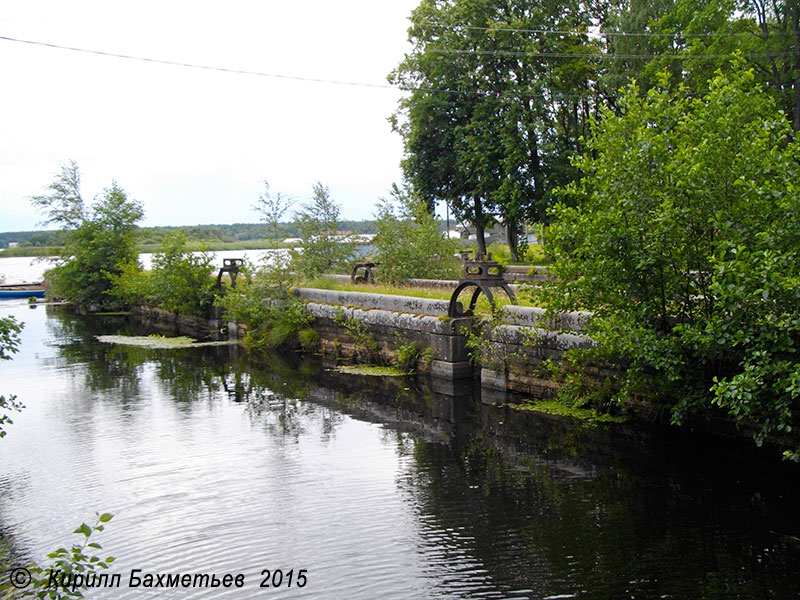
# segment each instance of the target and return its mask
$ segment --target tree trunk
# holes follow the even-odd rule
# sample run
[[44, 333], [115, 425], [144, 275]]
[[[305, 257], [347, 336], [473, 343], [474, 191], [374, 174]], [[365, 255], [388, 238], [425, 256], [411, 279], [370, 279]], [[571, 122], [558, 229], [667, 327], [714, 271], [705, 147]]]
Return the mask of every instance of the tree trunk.
[[476, 230], [477, 251], [485, 257], [487, 253], [485, 237], [485, 216], [483, 212], [483, 208], [481, 199], [476, 197], [474, 200], [474, 223]]
[[506, 232], [507, 241], [510, 252], [510, 260], [513, 262], [518, 262], [519, 225], [516, 219], [507, 219]]

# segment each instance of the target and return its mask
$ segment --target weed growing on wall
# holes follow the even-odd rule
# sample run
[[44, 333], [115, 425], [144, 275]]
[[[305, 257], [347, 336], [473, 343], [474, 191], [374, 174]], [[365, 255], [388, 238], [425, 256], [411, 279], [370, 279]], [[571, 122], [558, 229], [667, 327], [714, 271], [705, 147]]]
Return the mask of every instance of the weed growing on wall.
[[256, 268], [251, 265], [245, 265], [236, 287], [227, 289], [225, 294], [215, 302], [223, 308], [226, 316], [244, 326], [246, 331], [243, 341], [248, 349], [261, 350], [283, 346], [294, 348], [312, 348], [317, 344], [318, 337], [312, 326], [313, 318], [306, 310], [303, 302], [292, 296], [288, 272], [284, 264], [275, 264]]
[[412, 373], [418, 370], [423, 370], [428, 368], [432, 360], [432, 352], [430, 348], [423, 348], [422, 344], [418, 341], [407, 341], [403, 343], [402, 336], [398, 334], [398, 344], [394, 350], [393, 365], [400, 370], [407, 373]]
[[336, 325], [345, 329], [350, 336], [354, 339], [356, 355], [360, 357], [367, 357], [375, 354], [378, 350], [378, 346], [377, 342], [365, 324], [353, 317], [347, 317], [344, 310], [339, 309], [334, 316], [333, 320]]

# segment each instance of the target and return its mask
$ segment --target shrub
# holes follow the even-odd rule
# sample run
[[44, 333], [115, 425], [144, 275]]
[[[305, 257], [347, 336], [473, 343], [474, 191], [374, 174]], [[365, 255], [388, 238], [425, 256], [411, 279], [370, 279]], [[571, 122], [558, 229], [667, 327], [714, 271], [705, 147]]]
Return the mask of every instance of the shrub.
[[[76, 163], [62, 167], [61, 173], [50, 187], [51, 194], [33, 198], [34, 204], [48, 212], [48, 222], [61, 224], [65, 232], [65, 246], [56, 266], [48, 272], [49, 286], [52, 293], [83, 307], [114, 308], [122, 305], [122, 300], [114, 293], [113, 280], [122, 273], [123, 266], [136, 261], [135, 223], [143, 217], [143, 211], [140, 203], [128, 199], [125, 191], [114, 182], [89, 209], [85, 206], [79, 194], [79, 177]], [[69, 193], [64, 189], [68, 183]]]
[[163, 239], [161, 252], [154, 255], [150, 272], [142, 271], [138, 261], [131, 261], [122, 266], [120, 274], [114, 278], [114, 294], [132, 304], [145, 304], [190, 316], [205, 316], [213, 304], [215, 295], [215, 280], [212, 275], [213, 254], [203, 251], [196, 253], [187, 250], [187, 239], [184, 233], [177, 231], [166, 234]]
[[400, 190], [395, 186], [393, 193], [393, 200], [384, 200], [379, 204], [376, 223], [378, 232], [374, 240], [376, 261], [380, 262], [380, 267], [376, 271], [376, 277], [379, 281], [394, 284], [400, 283], [409, 278], [448, 279], [458, 278], [460, 274], [460, 265], [455, 256], [460, 247], [460, 242], [446, 238], [439, 230], [439, 223], [423, 202], [415, 199], [407, 190]]
[[329, 189], [318, 182], [314, 186], [312, 200], [303, 205], [295, 217], [295, 224], [298, 229], [301, 242], [301, 249], [291, 251], [291, 267], [305, 277], [312, 278], [324, 273], [343, 271], [349, 273], [356, 251], [348, 238], [340, 234], [340, 206], [331, 199]]
[[[694, 99], [684, 87], [669, 93], [666, 80], [642, 97], [634, 85], [620, 98], [620, 116], [607, 110], [594, 126], [588, 149], [578, 165], [587, 176], [566, 190], [566, 202], [555, 207], [548, 247], [555, 257], [554, 273], [559, 279], [550, 298], [556, 309], [584, 308], [594, 311], [590, 333], [598, 343], [592, 353], [596, 359], [617, 360], [626, 373], [619, 400], [631, 393], [645, 393], [671, 407], [674, 422], [706, 412], [713, 403], [727, 408], [734, 420], [759, 427], [758, 443], [770, 432], [791, 430], [800, 392], [800, 364], [797, 357], [800, 334], [800, 237], [796, 225], [800, 216], [800, 169], [796, 160], [800, 150], [785, 116], [777, 110], [773, 99], [754, 84], [754, 75], [735, 60], [730, 74], [717, 73], [704, 97]], [[796, 449], [787, 451], [786, 457], [800, 458]]]
[[228, 317], [244, 325], [247, 329], [243, 342], [248, 349], [259, 350], [274, 348], [281, 346], [310, 348], [317, 344], [318, 336], [311, 326], [313, 319], [306, 311], [303, 303], [291, 295], [286, 278], [288, 272], [284, 265], [263, 266], [258, 270], [249, 265], [244, 268], [243, 276], [238, 279], [236, 288], [228, 289], [224, 296], [217, 299], [217, 304], [222, 307]]

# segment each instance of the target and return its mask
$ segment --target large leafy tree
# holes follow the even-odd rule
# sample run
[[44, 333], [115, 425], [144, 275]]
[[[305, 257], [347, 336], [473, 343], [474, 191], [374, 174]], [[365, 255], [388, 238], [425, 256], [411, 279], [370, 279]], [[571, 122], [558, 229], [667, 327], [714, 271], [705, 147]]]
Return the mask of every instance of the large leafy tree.
[[708, 410], [713, 403], [728, 407], [733, 418], [758, 428], [757, 440], [772, 432], [790, 430], [800, 394], [800, 320], [798, 286], [800, 279], [800, 237], [796, 226], [800, 212], [798, 145], [791, 141], [791, 124], [776, 107], [774, 99], [756, 85], [756, 75], [739, 61], [709, 82], [707, 94], [695, 98], [683, 85], [670, 92], [666, 80], [642, 96], [636, 86], [629, 87], [620, 99], [618, 116], [607, 110], [596, 124], [580, 166], [586, 177], [568, 189], [574, 203], [556, 206], [550, 240], [558, 281], [552, 300], [559, 308], [582, 308], [594, 311], [591, 333], [598, 343], [594, 358], [618, 359], [627, 379], [618, 398], [645, 392], [671, 407], [676, 421]]
[[757, 79], [776, 99], [779, 107], [792, 116], [793, 130], [800, 131], [800, 4], [795, 0], [778, 0], [771, 2], [760, 0], [659, 0], [655, 2], [642, 2], [638, 0], [625, 0], [611, 5], [602, 28], [607, 33], [608, 68], [603, 77], [605, 90], [612, 98], [617, 89], [633, 76], [644, 89], [657, 83], [660, 73], [666, 70], [672, 74], [672, 86], [682, 82], [699, 94], [706, 92], [716, 70], [724, 66], [730, 54], [737, 51], [742, 53]]
[[34, 205], [45, 213], [47, 223], [59, 224], [66, 233], [65, 247], [56, 265], [48, 274], [54, 290], [68, 300], [82, 307], [115, 307], [121, 302], [113, 293], [113, 280], [122, 273], [124, 266], [137, 261], [135, 238], [136, 224], [144, 216], [142, 205], [137, 201], [128, 199], [126, 192], [114, 181], [92, 205], [85, 204], [80, 192], [80, 176], [77, 164], [72, 161], [63, 166], [48, 189], [48, 193], [31, 198]]
[[[575, 151], [591, 102], [592, 55], [598, 51], [580, 31], [589, 27], [590, 15], [579, 2], [560, 0], [534, 5], [524, 1], [467, 0], [425, 0], [412, 12], [409, 38], [414, 48], [391, 76], [391, 80], [410, 93], [401, 103], [392, 123], [405, 139], [404, 172], [416, 191], [430, 203], [444, 199], [457, 217], [474, 225], [480, 252], [485, 252], [484, 229], [498, 219], [508, 227], [512, 252], [516, 247], [516, 234], [521, 222], [543, 217], [552, 181], [566, 181], [575, 175], [567, 158]], [[578, 33], [562, 33], [567, 29]]]

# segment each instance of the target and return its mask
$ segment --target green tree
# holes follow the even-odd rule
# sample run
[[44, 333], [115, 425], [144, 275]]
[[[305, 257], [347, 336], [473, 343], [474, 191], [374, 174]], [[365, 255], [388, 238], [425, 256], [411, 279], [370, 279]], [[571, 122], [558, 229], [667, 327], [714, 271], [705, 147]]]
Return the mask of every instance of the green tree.
[[621, 96], [618, 116], [606, 110], [597, 124], [579, 165], [586, 177], [566, 190], [573, 203], [556, 206], [548, 247], [555, 257], [553, 272], [559, 280], [550, 299], [554, 307], [593, 310], [590, 333], [599, 344], [590, 354], [605, 361], [617, 359], [627, 375], [617, 400], [642, 392], [670, 406], [675, 422], [707, 411], [713, 403], [729, 407], [734, 419], [761, 427], [757, 438], [792, 427], [791, 407], [796, 407], [800, 366], [795, 355], [800, 337], [800, 313], [796, 302], [800, 245], [795, 226], [799, 211], [797, 151], [786, 116], [778, 111], [771, 96], [758, 88], [753, 71], [744, 69], [741, 60], [734, 60], [731, 68], [713, 78], [704, 97], [694, 99], [683, 85], [670, 92], [666, 81], [642, 97], [634, 84]]
[[327, 272], [333, 272], [343, 269], [348, 272], [356, 251], [348, 237], [340, 232], [340, 206], [332, 199], [328, 188], [319, 182], [314, 185], [312, 199], [304, 204], [294, 217], [301, 241], [301, 249], [291, 252], [291, 267], [304, 276], [314, 277]]
[[373, 242], [376, 249], [374, 258], [381, 263], [376, 273], [379, 280], [395, 284], [409, 278], [455, 279], [460, 275], [459, 263], [454, 256], [460, 246], [458, 241], [445, 238], [439, 230], [439, 222], [427, 208], [424, 202], [414, 197], [407, 186], [401, 189], [394, 185], [391, 200], [384, 200], [379, 204], [376, 215], [378, 232]]
[[[436, 199], [445, 200], [458, 218], [475, 226], [479, 252], [486, 253], [484, 230], [498, 219], [506, 226], [514, 259], [521, 222], [543, 219], [552, 182], [564, 183], [575, 176], [568, 157], [575, 151], [591, 104], [590, 82], [594, 68], [586, 57], [600, 51], [580, 30], [586, 30], [592, 21], [584, 5], [570, 0], [556, 0], [538, 5], [516, 0], [500, 3], [489, 0], [425, 0], [412, 12], [409, 39], [414, 48], [391, 76], [391, 81], [410, 92], [393, 117], [393, 127], [402, 135], [405, 142], [404, 173], [414, 188], [431, 206]], [[576, 30], [576, 34], [540, 35], [546, 31]], [[575, 59], [553, 62], [564, 53], [574, 53]]]
[[139, 202], [129, 199], [123, 189], [114, 181], [90, 207], [85, 206], [79, 190], [80, 179], [77, 166], [73, 161], [65, 165], [49, 187], [50, 194], [32, 197], [33, 204], [48, 215], [45, 222], [60, 224], [66, 233], [65, 247], [55, 267], [47, 273], [55, 293], [82, 307], [116, 307], [121, 302], [112, 292], [114, 278], [122, 272], [123, 266], [135, 262], [137, 257], [135, 240], [136, 224], [143, 216], [143, 209]]
[[30, 200], [35, 207], [46, 214], [46, 219], [40, 223], [43, 225], [51, 224], [58, 225], [67, 230], [77, 229], [86, 219], [86, 208], [80, 190], [80, 172], [77, 164], [74, 160], [70, 160], [66, 163], [61, 165], [59, 171], [47, 188], [48, 193], [30, 197]]
[[270, 191], [270, 186], [266, 178], [263, 182], [264, 186], [264, 191], [259, 195], [259, 199], [253, 208], [259, 213], [261, 221], [267, 225], [275, 248], [279, 247], [279, 244], [281, 236], [280, 221], [294, 202], [292, 198], [283, 195], [279, 192], [273, 195]]
[[602, 27], [607, 35], [608, 68], [603, 76], [603, 87], [611, 96], [631, 78], [636, 78], [643, 90], [657, 84], [661, 71], [669, 71], [673, 86], [683, 82], [697, 94], [704, 94], [716, 70], [724, 66], [730, 53], [741, 52], [758, 81], [776, 98], [779, 107], [792, 117], [794, 131], [800, 130], [800, 5], [796, 0], [769, 2], [753, 0], [659, 0], [655, 2], [624, 1], [610, 7]]

